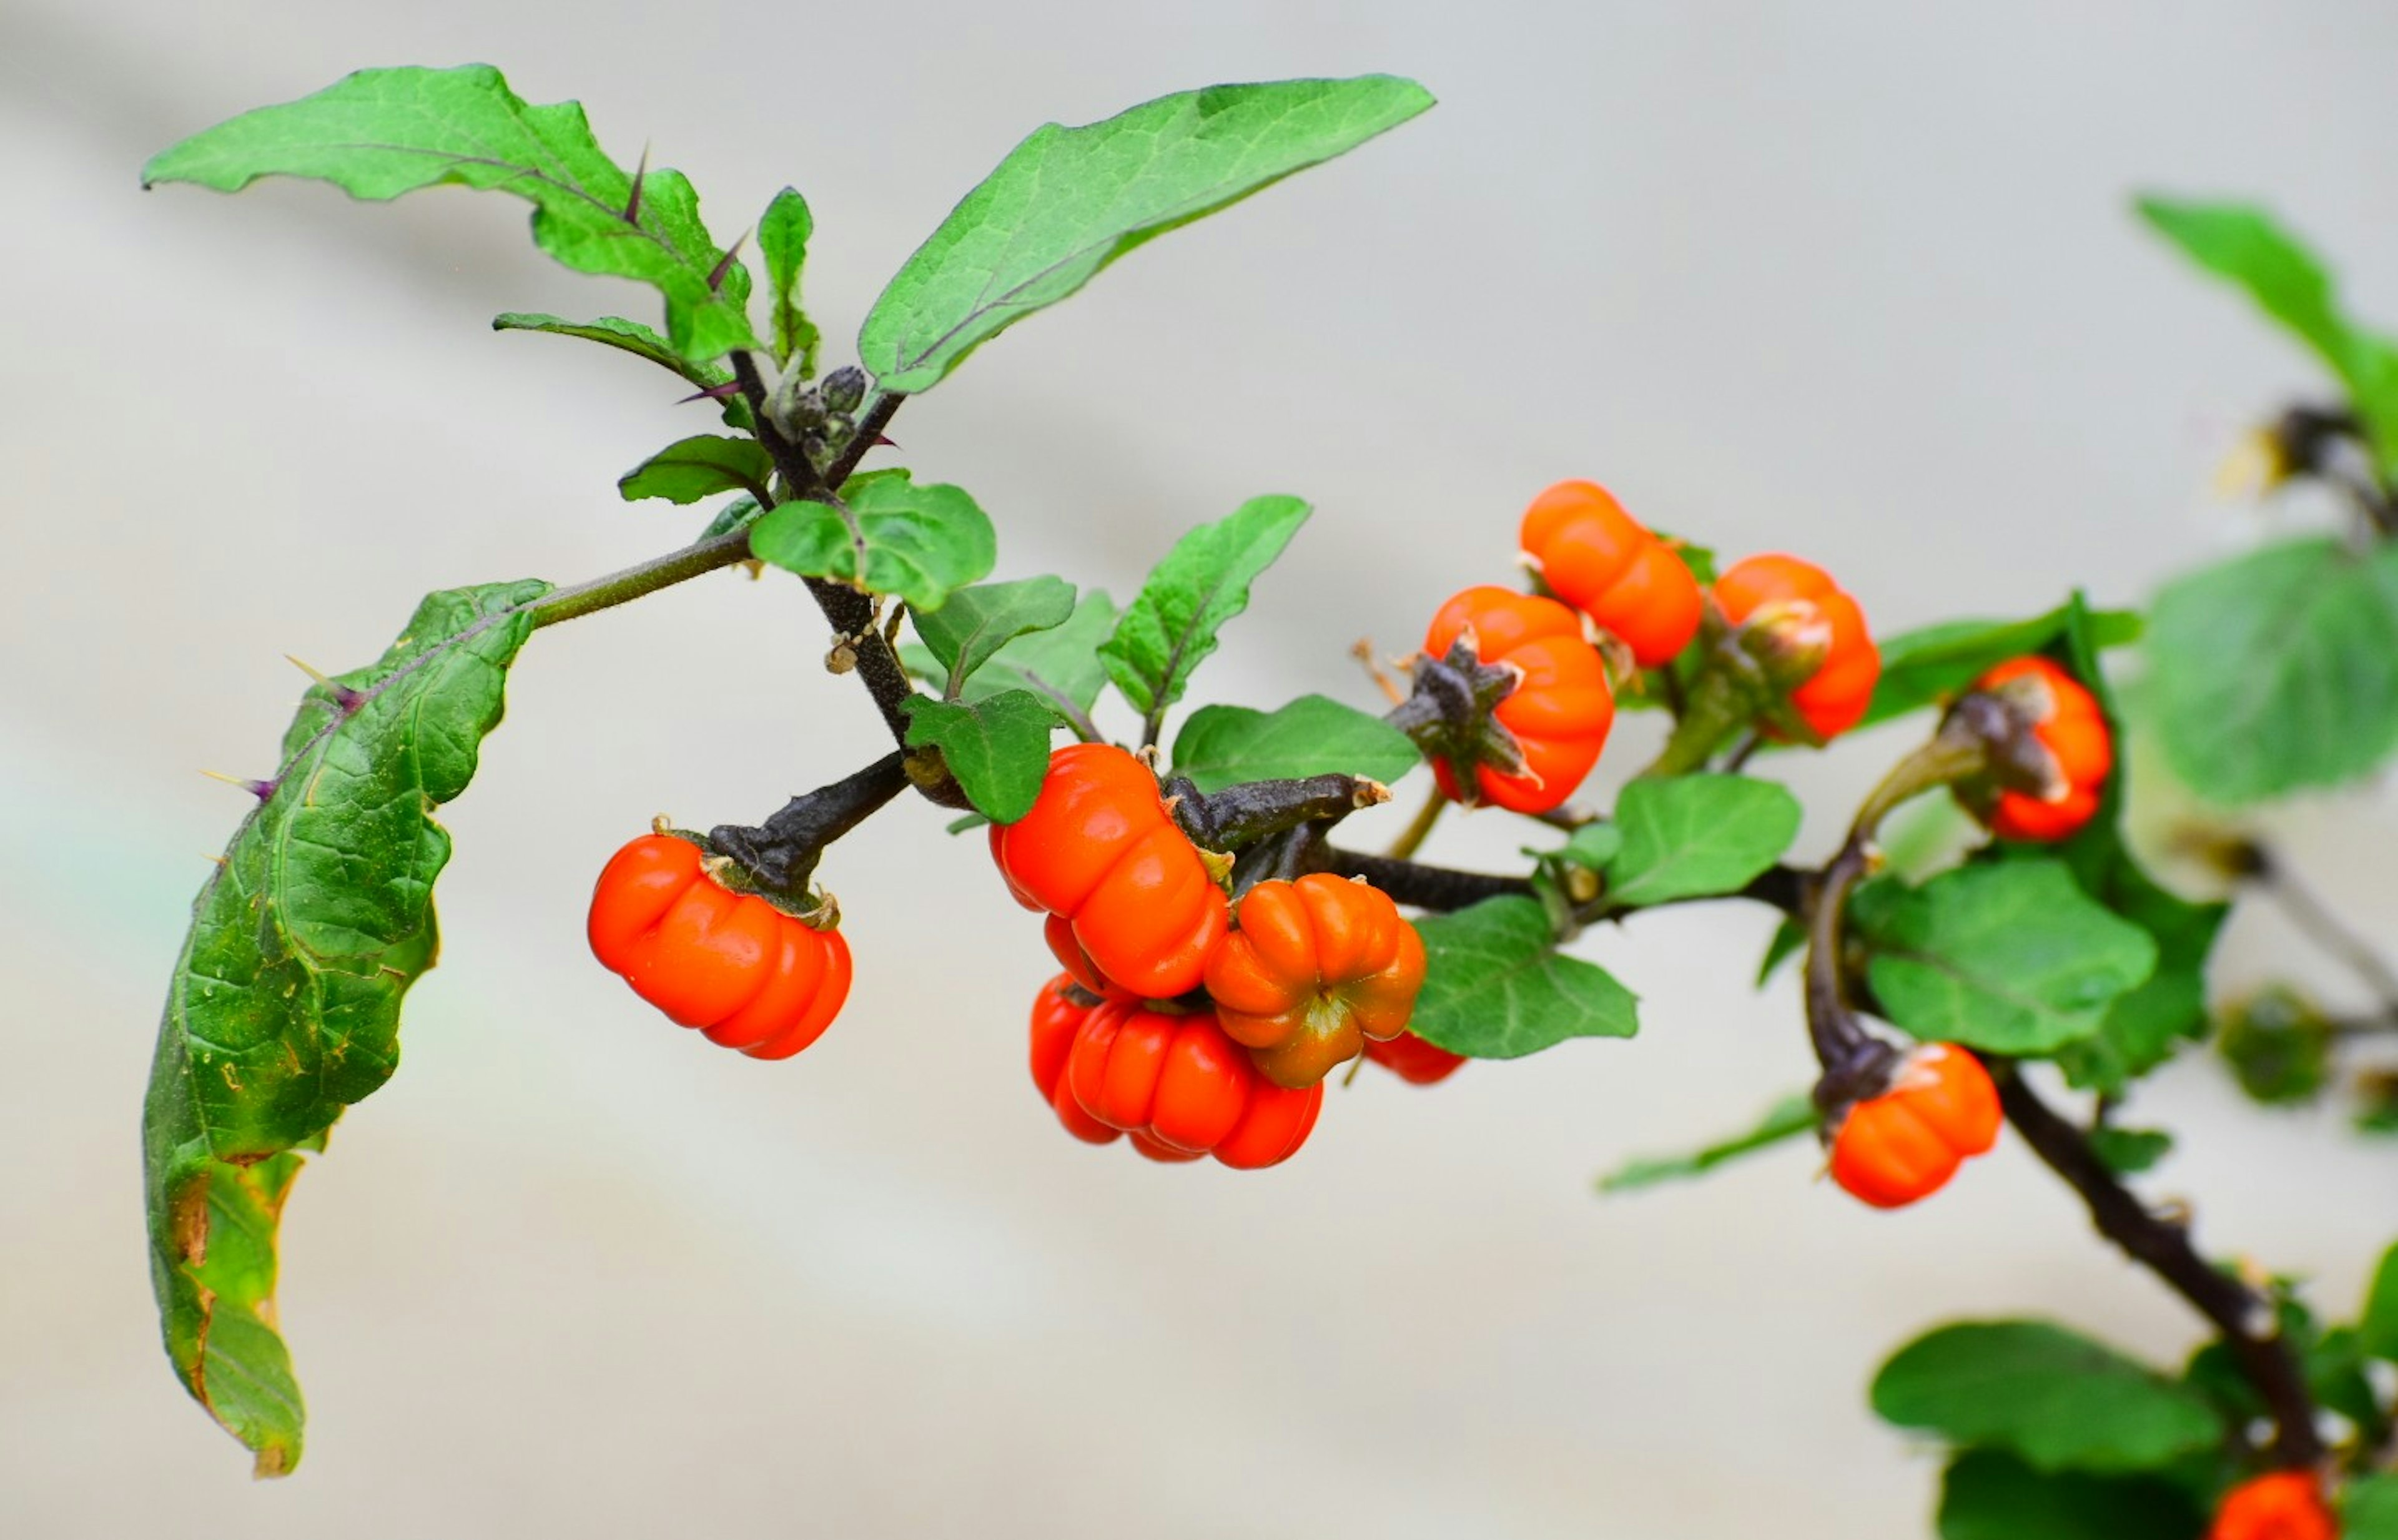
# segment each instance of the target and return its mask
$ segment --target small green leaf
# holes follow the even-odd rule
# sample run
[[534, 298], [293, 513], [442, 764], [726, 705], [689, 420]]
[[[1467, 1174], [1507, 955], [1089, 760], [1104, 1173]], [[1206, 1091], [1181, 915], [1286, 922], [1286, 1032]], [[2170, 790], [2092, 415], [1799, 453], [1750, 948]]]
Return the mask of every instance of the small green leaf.
[[796, 360], [802, 379], [814, 378], [820, 334], [800, 305], [800, 290], [808, 242], [813, 233], [813, 215], [803, 196], [788, 185], [773, 198], [758, 227], [758, 240], [773, 299], [773, 319], [775, 351], [788, 368]]
[[2177, 579], [2157, 596], [2147, 651], [2150, 674], [2146, 694], [2169, 764], [2190, 788], [2211, 800], [2234, 804], [2352, 779], [2376, 767], [2398, 743], [2398, 547], [2384, 546], [2361, 559], [2332, 539], [2301, 539], [2276, 544]]
[[2213, 1446], [2225, 1437], [2223, 1423], [2203, 1395], [2081, 1335], [2042, 1321], [1960, 1322], [1936, 1329], [1899, 1350], [1879, 1371], [1869, 1392], [1874, 1412], [1894, 1425], [1932, 1432], [1954, 1445], [2003, 1445], [2041, 1469], [2115, 1473], [2159, 1469], [2188, 1453]]
[[[1071, 617], [1055, 628], [1022, 635], [1005, 643], [966, 680], [961, 699], [977, 700], [1011, 689], [1022, 689], [1087, 714], [1107, 679], [1097, 650], [1111, 632], [1118, 615], [1106, 592], [1092, 588], [1080, 595]], [[921, 677], [940, 685], [947, 681], [949, 669], [928, 647], [912, 643], [901, 647], [902, 660]]]
[[1278, 556], [1312, 510], [1303, 500], [1272, 494], [1251, 499], [1227, 519], [1189, 530], [1149, 574], [1140, 592], [1125, 610], [1111, 637], [1098, 650], [1110, 677], [1136, 709], [1155, 718], [1182, 696], [1192, 670], [1216, 649], [1218, 629], [1247, 606], [1250, 586]]
[[[2036, 617], [2012, 622], [1969, 620], [1947, 622], [1897, 634], [1879, 642], [1882, 668], [1862, 725], [1869, 725], [1937, 703], [1966, 689], [1978, 676], [2002, 662], [2048, 650], [2067, 630], [2075, 611], [2070, 602]], [[2124, 645], [2137, 640], [2143, 628], [2139, 615], [2130, 612], [2095, 612], [2089, 615], [2094, 646], [2103, 648]]]
[[[574, 322], [548, 314], [511, 312], [493, 317], [493, 331], [520, 331], [569, 336], [596, 342], [659, 364], [705, 392], [731, 384], [734, 376], [728, 367], [717, 362], [696, 363], [676, 353], [664, 337], [643, 324], [611, 316], [586, 322]], [[737, 394], [720, 398], [717, 404], [727, 426], [748, 430], [752, 421], [747, 402]]]
[[2119, 1176], [2137, 1175], [2149, 1169], [2172, 1151], [2174, 1138], [2165, 1131], [2120, 1128], [2109, 1125], [2092, 1129], [2087, 1138], [2093, 1151], [2109, 1169]]
[[1419, 761], [1410, 739], [1380, 719], [1319, 695], [1305, 695], [1270, 713], [1234, 706], [1208, 706], [1193, 713], [1176, 736], [1172, 755], [1173, 774], [1188, 777], [1207, 794], [1239, 783], [1343, 774], [1387, 783], [1396, 780]]
[[716, 538], [753, 522], [762, 511], [755, 497], [745, 494], [728, 502], [719, 509], [700, 536], [703, 541]]
[[2021, 860], [1967, 866], [1944, 873], [1916, 890], [1885, 879], [1866, 885], [1851, 901], [1851, 924], [1872, 950], [1867, 977], [1890, 1020], [1920, 1040], [1952, 1041], [1987, 1051], [2013, 1055], [2045, 1054], [2097, 1032], [2113, 999], [2148, 979], [2155, 966], [2157, 947], [2147, 932], [2108, 912], [2085, 895], [2064, 866], [2054, 861]]
[[721, 493], [741, 490], [761, 505], [768, 499], [767, 486], [775, 468], [770, 455], [755, 439], [696, 434], [669, 445], [618, 480], [620, 494], [626, 501], [658, 498], [687, 506]]
[[[855, 534], [838, 508], [820, 503], [795, 500], [774, 507], [753, 526], [751, 549], [758, 558], [802, 575], [826, 577], [905, 600], [915, 612], [936, 611], [952, 591], [987, 576], [996, 559], [995, 534], [988, 518], [963, 489], [942, 483], [914, 486], [908, 469], [869, 471], [849, 480], [841, 493], [857, 528]], [[863, 581], [857, 573], [860, 543], [866, 557]]]
[[248, 113], [182, 141], [154, 157], [142, 170], [143, 186], [181, 181], [231, 193], [267, 174], [327, 181], [360, 199], [381, 201], [428, 186], [449, 183], [509, 193], [534, 204], [533, 236], [538, 248], [572, 269], [646, 282], [663, 294], [672, 351], [699, 363], [757, 343], [744, 313], [750, 280], [736, 262], [712, 283], [723, 257], [700, 221], [696, 195], [680, 171], [649, 170], [634, 209], [634, 179], [601, 152], [578, 102], [531, 106], [510, 91], [499, 71], [485, 64], [447, 69], [413, 67], [362, 70], [309, 97]]
[[2314, 350], [2343, 385], [2375, 444], [2384, 470], [2398, 463], [2398, 352], [2390, 342], [2360, 327], [2341, 312], [2330, 276], [2311, 251], [2263, 209], [2243, 204], [2188, 201], [2149, 196], [2136, 200], [2139, 213], [2197, 265], [2239, 286], [2264, 311]]
[[1593, 871], [1605, 871], [1620, 854], [1624, 844], [1623, 831], [1616, 823], [1595, 820], [1574, 829], [1565, 844], [1553, 853], [1556, 858]]
[[1027, 816], [1037, 799], [1047, 770], [1050, 737], [1058, 719], [1047, 704], [1029, 692], [1009, 691], [969, 703], [947, 702], [917, 695], [905, 703], [909, 719], [906, 743], [910, 747], [936, 747], [977, 811], [996, 823], [1012, 823]]
[[1380, 75], [1340, 80], [1301, 80], [1213, 87], [1158, 99], [1100, 122], [1072, 128], [1046, 124], [1022, 142], [963, 199], [891, 280], [863, 324], [860, 360], [883, 390], [918, 394], [932, 387], [980, 344], [1029, 314], [1071, 296], [1106, 265], [1145, 241], [1235, 202], [1290, 174], [1338, 155], [1432, 106], [1432, 97], [1412, 81]]
[[463, 790], [476, 769], [480, 741], [500, 721], [506, 669], [532, 626], [532, 605], [549, 586], [530, 581], [431, 594], [379, 663], [308, 690], [288, 733], [271, 791], [242, 824], [197, 899], [161, 1021], [142, 1121], [153, 1279], [170, 1360], [196, 1399], [257, 1454], [261, 1474], [288, 1472], [301, 1452], [301, 1407], [287, 1352], [274, 1324], [276, 1222], [302, 1160], [291, 1150], [316, 1147], [341, 1112], [382, 1086], [396, 1064], [400, 998], [437, 952], [431, 885], [450, 856], [450, 839], [430, 813]]
[[2370, 1286], [2357, 1327], [2361, 1349], [2371, 1357], [2398, 1363], [2398, 1246], [2392, 1246], [2382, 1257]]
[[2349, 1482], [2342, 1493], [2339, 1506], [2339, 1534], [2342, 1540], [2398, 1540], [2398, 1474], [2384, 1473], [2360, 1477]]
[[1752, 1128], [1684, 1155], [1633, 1159], [1597, 1181], [1600, 1193], [1629, 1191], [1668, 1181], [1700, 1176], [1726, 1162], [1816, 1129], [1820, 1115], [1810, 1096], [1800, 1091], [1779, 1100]]
[[963, 683], [1005, 645], [1017, 637], [1056, 628], [1070, 619], [1075, 608], [1073, 586], [1052, 574], [1007, 582], [978, 585], [955, 590], [936, 611], [910, 614], [916, 630], [943, 669], [944, 696], [957, 697]]
[[1946, 1471], [1937, 1518], [1939, 1540], [2199, 1540], [2207, 1518], [2183, 1487], [2153, 1477], [2101, 1477], [2072, 1471], [2044, 1473], [2001, 1451], [1976, 1448], [1960, 1452]]
[[1633, 780], [1623, 789], [1614, 817], [1622, 834], [1622, 849], [1608, 867], [1607, 898], [1611, 906], [1631, 909], [1679, 899], [1736, 892], [1780, 859], [1798, 831], [1802, 809], [1785, 787], [1735, 775], [1696, 774], [1666, 778]]
[[1449, 914], [1430, 915], [1414, 922], [1427, 950], [1427, 970], [1409, 1029], [1440, 1047], [1478, 1059], [1508, 1059], [1529, 1055], [1577, 1036], [1629, 1037], [1637, 1033], [1636, 997], [1603, 969], [1555, 952], [1547, 914], [1535, 899], [1502, 895]]
[[2336, 1031], [2333, 1023], [2302, 995], [2286, 986], [2269, 986], [2227, 1010], [2215, 1045], [2247, 1095], [2264, 1104], [2304, 1104], [2323, 1093], [2329, 1078]]
[[1803, 950], [1807, 942], [1807, 931], [1797, 920], [1785, 917], [1777, 926], [1761, 959], [1754, 985], [1761, 991], [1784, 963]]

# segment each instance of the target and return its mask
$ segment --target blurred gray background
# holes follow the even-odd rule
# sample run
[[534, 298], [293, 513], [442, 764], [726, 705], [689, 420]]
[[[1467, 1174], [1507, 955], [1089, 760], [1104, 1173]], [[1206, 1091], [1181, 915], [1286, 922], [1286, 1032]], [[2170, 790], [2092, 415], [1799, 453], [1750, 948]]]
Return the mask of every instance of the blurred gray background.
[[[503, 308], [653, 316], [646, 296], [548, 265], [513, 201], [444, 191], [370, 208], [313, 184], [140, 194], [139, 164], [175, 137], [371, 63], [494, 61], [531, 101], [580, 97], [613, 154], [687, 169], [726, 236], [790, 181], [818, 217], [807, 289], [838, 361], [884, 276], [1022, 133], [1209, 81], [1392, 70], [1425, 79], [1443, 106], [1356, 155], [1138, 253], [1071, 305], [1018, 328], [897, 421], [907, 464], [973, 488], [1003, 529], [1001, 576], [1056, 570], [1125, 595], [1179, 529], [1264, 490], [1305, 494], [1319, 511], [1203, 680], [1202, 696], [1269, 705], [1306, 688], [1372, 702], [1344, 651], [1361, 634], [1398, 652], [1460, 580], [1506, 580], [1521, 504], [1559, 476], [1598, 477], [1647, 520], [1737, 553], [1793, 547], [1839, 573], [1882, 627], [2048, 607], [2076, 580], [2111, 604], [2307, 510], [2212, 503], [2206, 477], [2242, 424], [2316, 381], [2305, 360], [2135, 228], [2133, 188], [2264, 195], [2336, 256], [2361, 311], [2398, 319], [2398, 180], [2388, 175], [2398, 11], [2342, 5], [1106, 6], [525, 5], [9, 0], [0, 10], [0, 133], [10, 147], [0, 388], [9, 602], [0, 608], [0, 1118], [20, 1154], [0, 1205], [0, 1531], [12, 1536], [654, 1534], [1906, 1536], [1926, 1533], [1937, 1464], [1869, 1418], [1862, 1389], [1883, 1352], [1941, 1317], [2047, 1312], [2167, 1360], [2193, 1345], [2194, 1319], [2093, 1238], [2076, 1204], [2012, 1141], [1917, 1211], [1866, 1212], [1790, 1146], [1696, 1186], [1599, 1201], [1596, 1171], [1735, 1127], [1810, 1074], [1793, 989], [1747, 987], [1771, 917], [1728, 905], [1655, 915], [1586, 944], [1644, 996], [1644, 1036], [1468, 1070], [1429, 1093], [1373, 1073], [1334, 1095], [1304, 1155], [1267, 1175], [1160, 1168], [1064, 1138], [1025, 1081], [1023, 1012], [1051, 966], [978, 848], [905, 805], [828, 861], [860, 967], [845, 1016], [803, 1059], [765, 1066], [672, 1029], [586, 956], [582, 910], [600, 862], [661, 809], [691, 824], [755, 817], [881, 750], [863, 693], [818, 671], [822, 631], [795, 583], [724, 574], [535, 639], [475, 787], [451, 809], [442, 966], [411, 995], [403, 1073], [345, 1122], [289, 1211], [282, 1310], [314, 1415], [301, 1474], [265, 1486], [174, 1384], [158, 1350], [143, 1259], [135, 1124], [157, 1008], [190, 897], [242, 805], [195, 769], [262, 774], [303, 682], [280, 654], [339, 669], [374, 657], [426, 588], [532, 574], [573, 582], [675, 546], [699, 520], [614, 497], [613, 476], [710, 417], [637, 360], [484, 327]], [[2149, 1191], [2195, 1199], [2205, 1247], [2308, 1275], [2345, 1311], [2398, 1218], [2391, 1151], [2357, 1146], [2331, 1115], [2256, 1114], [2200, 1061], [2162, 1074], [2132, 1109], [2188, 1134]], [[2294, 806], [2269, 822], [2369, 933], [2398, 931], [2391, 797], [2370, 791]], [[1909, 728], [1777, 763], [1809, 797], [1812, 855]], [[2217, 984], [2313, 966], [2268, 913], [2239, 916]], [[1490, 814], [1444, 830], [1435, 857], [1499, 859], [1517, 835]], [[1604, 795], [1652, 746], [1653, 723], [1627, 720], [1598, 775]]]

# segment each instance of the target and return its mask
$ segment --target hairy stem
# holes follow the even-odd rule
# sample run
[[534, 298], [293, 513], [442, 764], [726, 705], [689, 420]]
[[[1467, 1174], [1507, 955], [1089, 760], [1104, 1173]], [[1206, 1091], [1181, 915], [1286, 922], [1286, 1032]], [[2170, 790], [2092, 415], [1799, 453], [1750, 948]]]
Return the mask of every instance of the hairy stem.
[[534, 602], [532, 609], [535, 629], [600, 611], [748, 559], [748, 533], [735, 531], [585, 583], [553, 591]]
[[2184, 1229], [2155, 1215], [2115, 1178], [2081, 1130], [2054, 1111], [2013, 1070], [2001, 1066], [2000, 1098], [2007, 1118], [2043, 1161], [2081, 1195], [2099, 1233], [2160, 1277], [2215, 1326], [2270, 1411], [2277, 1428], [2270, 1452], [2284, 1468], [2313, 1468], [2325, 1454], [2315, 1423], [2315, 1407], [2295, 1352], [2279, 1332], [2270, 1304], [2198, 1254]]

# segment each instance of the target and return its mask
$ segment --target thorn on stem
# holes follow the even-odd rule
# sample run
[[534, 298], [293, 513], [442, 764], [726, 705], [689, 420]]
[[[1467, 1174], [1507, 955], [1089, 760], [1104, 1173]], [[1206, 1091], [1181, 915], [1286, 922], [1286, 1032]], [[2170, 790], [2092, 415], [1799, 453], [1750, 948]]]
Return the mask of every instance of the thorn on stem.
[[628, 199], [623, 217], [627, 223], [638, 227], [648, 162], [652, 147], [646, 142], [632, 182]]
[[247, 790], [263, 802], [272, 797], [276, 788], [276, 782], [235, 777], [212, 770], [204, 769], [199, 772], [209, 778]]
[[742, 245], [748, 237], [749, 232], [745, 230], [728, 248], [710, 271], [707, 280], [708, 289], [713, 292], [720, 290], [724, 279], [736, 260]]
[[700, 400], [721, 401], [739, 394], [742, 389], [738, 381], [731, 381], [721, 385], [703, 389], [678, 400], [675, 404], [684, 404]]
[[286, 654], [287, 659], [327, 691], [344, 714], [353, 714], [364, 706], [367, 697], [361, 693], [326, 675], [312, 666], [291, 655]]

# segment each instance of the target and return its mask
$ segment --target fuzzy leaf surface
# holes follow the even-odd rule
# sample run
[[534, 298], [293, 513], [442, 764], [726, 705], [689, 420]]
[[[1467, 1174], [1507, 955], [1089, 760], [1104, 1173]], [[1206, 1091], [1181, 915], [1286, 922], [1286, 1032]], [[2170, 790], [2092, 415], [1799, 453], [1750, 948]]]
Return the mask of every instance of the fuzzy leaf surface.
[[1579, 1036], [1630, 1037], [1637, 1032], [1637, 998], [1603, 968], [1556, 952], [1546, 913], [1537, 899], [1502, 895], [1449, 914], [1428, 915], [1414, 922], [1426, 949], [1428, 968], [1408, 1030], [1452, 1052], [1487, 1060], [1522, 1057]]

